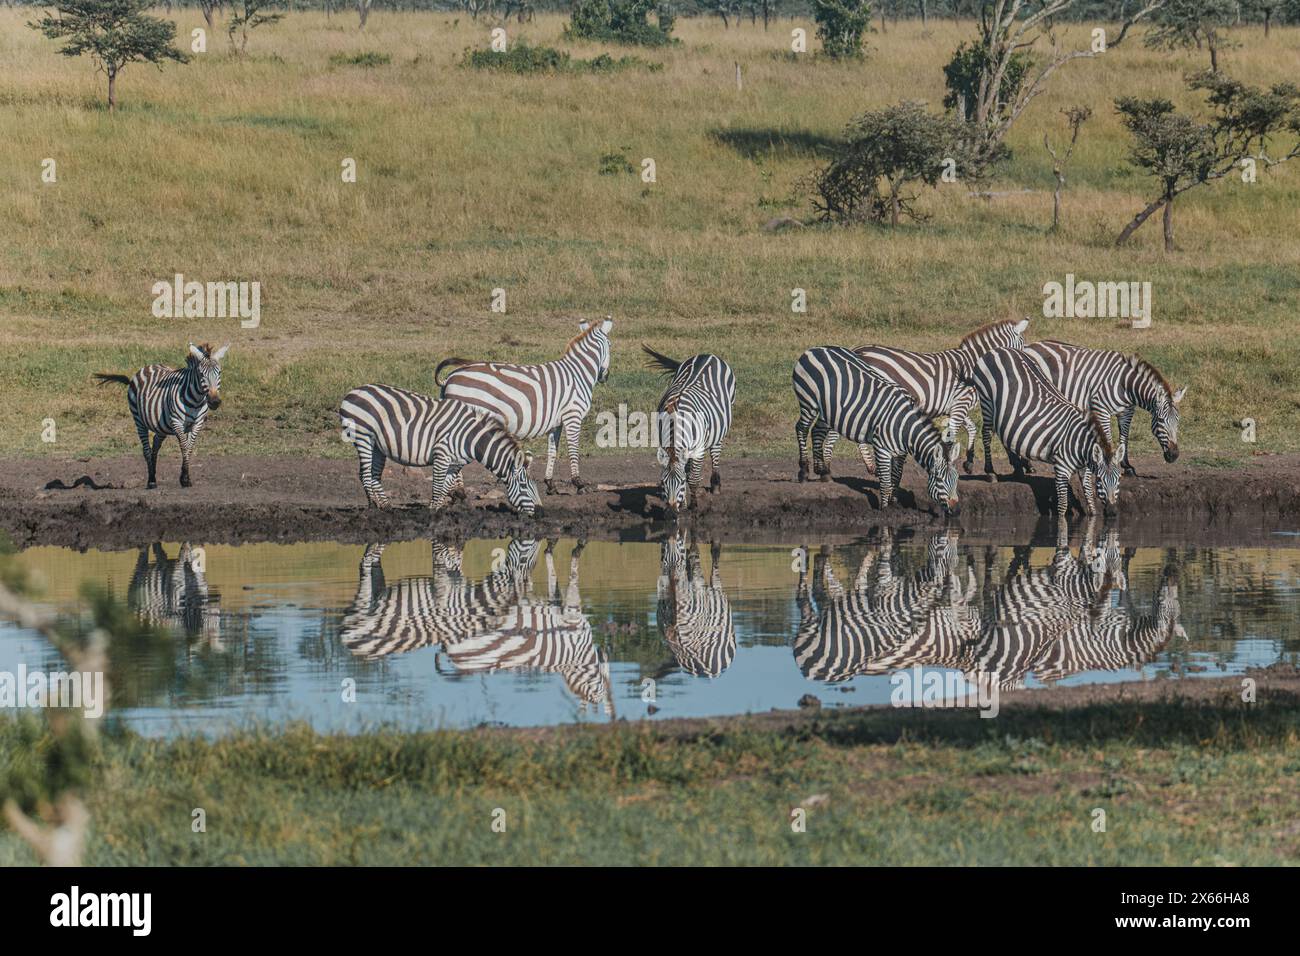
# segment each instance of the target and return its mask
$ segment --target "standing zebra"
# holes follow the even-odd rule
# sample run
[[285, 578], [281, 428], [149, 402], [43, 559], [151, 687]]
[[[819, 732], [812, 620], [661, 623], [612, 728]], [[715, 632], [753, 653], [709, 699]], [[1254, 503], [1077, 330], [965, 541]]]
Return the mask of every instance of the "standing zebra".
[[868, 365], [851, 350], [835, 347], [815, 347], [803, 353], [793, 370], [793, 387], [801, 409], [795, 430], [799, 454], [799, 481], [808, 480], [808, 436], [815, 423], [822, 420], [828, 428], [861, 445], [869, 443], [874, 447], [881, 508], [890, 506], [896, 481], [901, 477], [905, 455], [910, 454], [927, 472], [927, 489], [932, 502], [943, 506], [946, 513], [955, 517], [959, 509], [955, 463], [960, 447], [947, 443], [929, 417], [915, 407], [904, 390], [876, 376]]
[[660, 489], [667, 508], [674, 512], [687, 505], [687, 484], [690, 488], [690, 505], [695, 506], [706, 451], [711, 457], [713, 468], [709, 491], [716, 494], [722, 485], [718, 468], [723, 439], [729, 430], [736, 391], [735, 379], [729, 364], [715, 355], [701, 354], [680, 362], [642, 345], [650, 359], [648, 366], [673, 376], [658, 406], [657, 422], [659, 445], [657, 457], [661, 467]]
[[1122, 462], [1124, 475], [1135, 476], [1136, 472], [1127, 456], [1129, 431], [1136, 408], [1141, 407], [1152, 416], [1152, 433], [1162, 448], [1165, 461], [1171, 463], [1178, 458], [1179, 406], [1186, 392], [1186, 386], [1175, 391], [1155, 367], [1136, 356], [1126, 356], [1117, 351], [1089, 349], [1058, 341], [1043, 341], [1025, 347], [1025, 353], [1035, 360], [1042, 374], [1077, 408], [1096, 413], [1109, 439], [1111, 435], [1111, 415], [1118, 416], [1120, 444], [1126, 449]]
[[351, 440], [358, 454], [360, 478], [370, 507], [385, 507], [389, 502], [380, 480], [388, 458], [408, 466], [433, 467], [432, 508], [436, 513], [445, 507], [463, 466], [473, 460], [481, 464], [507, 486], [507, 498], [511, 506], [526, 516], [535, 515], [539, 495], [527, 472], [532, 458], [495, 420], [477, 413], [469, 406], [455, 400], [437, 400], [399, 387], [370, 384], [354, 389], [345, 396], [339, 410], [345, 436]]
[[[609, 374], [611, 317], [597, 323], [579, 322], [580, 333], [569, 342], [561, 359], [534, 365], [492, 363], [450, 358], [440, 363], [435, 371], [435, 383], [441, 388], [441, 397], [458, 399], [502, 422], [507, 432], [521, 441], [548, 435], [548, 453], [545, 477], [547, 493], [555, 494], [554, 468], [561, 432], [567, 442], [572, 483], [580, 494], [589, 485], [579, 475], [578, 455], [581, 426], [590, 409], [594, 384], [605, 382]], [[444, 367], [457, 366], [443, 382], [438, 377]]]
[[1118, 502], [1120, 463], [1126, 451], [1123, 445], [1114, 451], [1096, 415], [1086, 415], [1069, 402], [1037, 369], [1037, 363], [1021, 350], [999, 349], [988, 353], [977, 364], [970, 380], [978, 393], [983, 421], [984, 471], [995, 481], [991, 457], [991, 433], [995, 428], [1008, 453], [1019, 458], [1048, 462], [1054, 467], [1057, 516], [1063, 520], [1068, 512], [1071, 476], [1079, 472], [1086, 514], [1096, 514], [1096, 497], [1099, 492], [1109, 513]]
[[[174, 435], [181, 446], [182, 462], [180, 481], [182, 487], [191, 487], [189, 468], [195, 442], [210, 410], [220, 407], [221, 362], [229, 347], [229, 343], [213, 352], [209, 344], [197, 346], [190, 343], [185, 367], [179, 371], [164, 365], [150, 365], [139, 370], [133, 378], [118, 374], [96, 373], [99, 383], [115, 382], [127, 385], [128, 406], [133, 417], [148, 469], [148, 489], [156, 489], [156, 465], [158, 452], [166, 437]], [[151, 445], [150, 432], [155, 432]]]
[[[880, 377], [904, 389], [918, 409], [931, 418], [947, 417], [946, 437], [953, 442], [963, 428], [967, 435], [967, 453], [963, 468], [968, 474], [972, 468], [976, 432], [970, 412], [976, 401], [974, 391], [961, 380], [972, 371], [975, 363], [987, 352], [997, 348], [1022, 348], [1029, 319], [1017, 321], [1004, 320], [987, 324], [964, 336], [957, 347], [936, 352], [917, 352], [883, 346], [861, 346], [853, 350]], [[830, 431], [822, 439], [822, 456], [815, 459], [814, 466], [818, 475], [829, 476], [829, 463], [837, 435]], [[859, 451], [870, 473], [875, 465], [868, 445], [862, 445]]]

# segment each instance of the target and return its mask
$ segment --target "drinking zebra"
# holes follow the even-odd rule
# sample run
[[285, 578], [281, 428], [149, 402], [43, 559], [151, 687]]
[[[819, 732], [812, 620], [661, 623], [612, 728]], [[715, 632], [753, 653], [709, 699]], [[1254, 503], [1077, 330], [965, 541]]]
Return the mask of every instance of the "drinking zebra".
[[[190, 343], [185, 368], [178, 370], [160, 364], [143, 367], [132, 377], [119, 374], [98, 373], [94, 376], [102, 384], [110, 382], [126, 384], [128, 405], [134, 421], [148, 469], [147, 488], [156, 489], [156, 465], [158, 453], [167, 436], [175, 436], [180, 444], [182, 457], [180, 483], [182, 487], [191, 487], [190, 466], [194, 445], [210, 410], [220, 407], [221, 362], [229, 347], [228, 343], [214, 352], [208, 343], [197, 346]], [[150, 432], [154, 433], [151, 445]]]
[[723, 439], [729, 430], [736, 391], [734, 375], [726, 361], [712, 355], [700, 354], [683, 361], [674, 360], [643, 345], [643, 349], [650, 358], [648, 366], [673, 376], [658, 406], [657, 425], [659, 432], [658, 460], [661, 466], [660, 490], [667, 508], [674, 512], [687, 505], [687, 488], [689, 484], [691, 507], [695, 505], [706, 451], [711, 457], [713, 468], [709, 491], [716, 494], [722, 485], [718, 468]]
[[445, 508], [463, 465], [476, 460], [506, 485], [507, 500], [515, 510], [530, 517], [536, 513], [539, 495], [527, 472], [532, 456], [494, 419], [484, 416], [468, 405], [454, 400], [439, 400], [395, 386], [371, 384], [354, 389], [344, 397], [339, 410], [345, 437], [352, 442], [358, 454], [360, 479], [371, 507], [386, 507], [389, 501], [380, 481], [388, 458], [401, 464], [433, 468], [432, 507], [435, 513]]
[[699, 545], [693, 541], [688, 545], [683, 535], [677, 534], [661, 544], [661, 571], [657, 588], [658, 603], [657, 623], [680, 669], [691, 676], [717, 677], [732, 664], [736, 649], [736, 638], [729, 600], [721, 582], [720, 567], [721, 544], [715, 541], [711, 546], [711, 572], [706, 583], [702, 571]]
[[1165, 461], [1172, 463], [1178, 458], [1179, 406], [1186, 392], [1186, 386], [1174, 390], [1157, 369], [1147, 361], [1115, 351], [1090, 349], [1058, 341], [1042, 341], [1025, 347], [1025, 353], [1035, 360], [1040, 371], [1071, 403], [1082, 410], [1096, 413], [1109, 439], [1111, 435], [1111, 415], [1118, 416], [1120, 445], [1126, 450], [1122, 460], [1123, 474], [1137, 475], [1127, 456], [1129, 431], [1136, 408], [1144, 408], [1152, 417], [1152, 432], [1162, 449]]
[[[917, 352], [883, 346], [861, 346], [853, 350], [880, 377], [904, 389], [918, 409], [931, 418], [947, 417], [946, 437], [953, 442], [963, 429], [967, 435], [967, 453], [963, 467], [968, 474], [972, 469], [976, 431], [970, 413], [976, 401], [974, 390], [961, 380], [973, 370], [974, 363], [987, 352], [997, 348], [1024, 348], [1024, 333], [1030, 323], [1027, 318], [1019, 321], [1000, 321], [984, 325], [964, 336], [957, 347], [935, 352]], [[834, 432], [827, 432], [822, 441], [822, 457], [814, 459], [816, 474], [829, 476], [829, 463], [837, 437]], [[870, 446], [861, 444], [860, 453], [869, 473], [874, 471], [874, 462]]]
[[991, 458], [991, 433], [995, 428], [1008, 453], [1019, 458], [1049, 462], [1054, 469], [1057, 517], [1064, 519], [1068, 511], [1071, 476], [1079, 472], [1086, 514], [1096, 514], [1096, 498], [1099, 493], [1109, 513], [1118, 502], [1120, 467], [1126, 448], [1113, 449], [1097, 417], [1078, 410], [1038, 371], [1037, 363], [1021, 350], [999, 349], [985, 354], [977, 363], [969, 381], [976, 389], [981, 407], [985, 472], [996, 482]]
[[889, 507], [907, 453], [926, 471], [928, 492], [932, 503], [941, 504], [947, 514], [955, 516], [959, 511], [955, 462], [960, 448], [954, 443], [946, 443], [929, 417], [915, 407], [904, 390], [878, 377], [860, 357], [850, 350], [836, 347], [815, 347], [804, 352], [793, 369], [793, 387], [801, 409], [795, 430], [799, 454], [799, 481], [807, 481], [809, 467], [807, 445], [810, 430], [820, 419], [828, 428], [859, 444], [873, 445], [881, 508]]
[[[477, 362], [453, 357], [440, 362], [434, 373], [443, 398], [458, 399], [500, 421], [508, 433], [521, 441], [548, 435], [548, 445], [545, 484], [548, 493], [555, 494], [554, 468], [561, 432], [567, 442], [572, 483], [580, 494], [589, 486], [579, 475], [578, 455], [581, 426], [591, 407], [594, 384], [605, 382], [609, 374], [611, 318], [598, 323], [580, 322], [580, 333], [569, 342], [561, 359], [534, 365]], [[444, 367], [455, 366], [444, 382], [438, 378]]]

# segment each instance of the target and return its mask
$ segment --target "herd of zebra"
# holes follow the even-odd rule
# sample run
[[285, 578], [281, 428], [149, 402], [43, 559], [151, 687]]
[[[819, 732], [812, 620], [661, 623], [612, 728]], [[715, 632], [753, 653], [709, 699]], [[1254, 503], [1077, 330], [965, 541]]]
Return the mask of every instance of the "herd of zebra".
[[[1079, 672], [1139, 667], [1152, 661], [1174, 636], [1187, 637], [1179, 621], [1177, 558], [1166, 560], [1149, 614], [1137, 610], [1130, 599], [1128, 564], [1133, 552], [1121, 549], [1115, 530], [1098, 537], [1095, 522], [1089, 522], [1077, 555], [1062, 534], [1046, 567], [1031, 567], [1029, 548], [1017, 548], [1004, 571], [996, 548], [985, 548], [980, 585], [974, 552], [959, 552], [959, 533], [952, 527], [928, 536], [922, 561], [899, 533], [885, 528], [866, 543], [855, 578], [843, 584], [836, 579], [829, 547], [801, 563], [794, 596], [799, 616], [791, 644], [795, 663], [806, 678], [829, 684], [921, 666], [957, 670], [974, 680], [995, 677], [1000, 690], [1022, 686], [1029, 677], [1049, 683]], [[463, 572], [461, 548], [433, 542], [431, 574], [386, 581], [382, 567], [383, 544], [366, 545], [360, 564], [357, 590], [337, 629], [340, 642], [356, 659], [374, 661], [424, 648], [437, 648], [434, 667], [450, 662], [449, 675], [522, 670], [558, 674], [578, 703], [612, 714], [616, 695], [605, 654], [578, 591], [582, 541], [570, 554], [567, 586], [560, 590], [553, 557], [555, 542], [514, 539], [488, 574], [476, 579]], [[722, 582], [720, 544], [711, 542], [711, 572], [704, 574], [698, 541], [684, 531], [662, 541], [654, 620], [667, 651], [660, 666], [643, 667], [635, 682], [679, 672], [694, 677], [717, 678], [732, 665], [738, 643], [731, 604]], [[188, 545], [172, 560], [156, 545], [153, 562], [142, 548], [129, 591], [129, 604], [150, 623], [175, 625], [210, 649], [221, 649], [219, 596], [211, 591]], [[544, 555], [546, 592], [534, 594], [534, 570]]]
[[[841, 435], [858, 444], [869, 472], [877, 476], [880, 507], [891, 504], [909, 455], [926, 472], [929, 499], [951, 516], [958, 512], [959, 433], [968, 437], [964, 470], [971, 472], [975, 444], [974, 405], [980, 405], [985, 472], [994, 481], [990, 437], [996, 431], [1018, 476], [1042, 461], [1054, 471], [1057, 516], [1068, 513], [1071, 479], [1079, 476], [1084, 512], [1093, 516], [1100, 496], [1108, 513], [1118, 502], [1120, 473], [1136, 474], [1128, 458], [1129, 430], [1137, 407], [1146, 410], [1167, 462], [1178, 458], [1179, 406], [1186, 388], [1173, 389], [1153, 365], [1135, 356], [1052, 341], [1025, 344], [1028, 320], [992, 322], [966, 335], [955, 347], [932, 353], [881, 346], [810, 348], [794, 364], [793, 387], [800, 408], [795, 428], [801, 482], [813, 472], [827, 481], [834, 444]], [[462, 468], [477, 461], [506, 486], [506, 499], [518, 513], [536, 515], [541, 496], [528, 474], [532, 456], [520, 443], [547, 435], [546, 490], [555, 494], [555, 462], [561, 435], [567, 443], [571, 481], [580, 494], [589, 486], [579, 473], [579, 439], [597, 385], [609, 378], [611, 318], [583, 323], [558, 360], [533, 365], [446, 359], [434, 370], [437, 398], [394, 386], [371, 383], [350, 391], [339, 407], [344, 433], [358, 454], [360, 480], [371, 507], [389, 503], [381, 479], [387, 460], [433, 470], [432, 508], [437, 511], [465, 493]], [[711, 492], [720, 491], [719, 458], [733, 415], [737, 382], [730, 366], [716, 355], [700, 354], [679, 362], [643, 345], [651, 367], [671, 377], [655, 414], [661, 495], [670, 513], [695, 504], [706, 454], [712, 459]], [[128, 384], [128, 402], [147, 462], [149, 488], [156, 487], [156, 456], [167, 435], [176, 435], [182, 450], [181, 484], [188, 487], [191, 453], [209, 409], [219, 406], [222, 349], [191, 345], [184, 369], [148, 365], [134, 376], [99, 374], [99, 381]], [[1113, 446], [1112, 415], [1118, 419], [1119, 446]]]

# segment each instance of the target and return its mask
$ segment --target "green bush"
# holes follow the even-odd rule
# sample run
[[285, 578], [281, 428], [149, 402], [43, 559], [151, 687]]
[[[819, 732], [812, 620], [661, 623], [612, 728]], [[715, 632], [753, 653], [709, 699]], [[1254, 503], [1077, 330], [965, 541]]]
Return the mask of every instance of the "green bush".
[[813, 17], [817, 24], [817, 35], [821, 42], [823, 54], [833, 59], [844, 59], [859, 58], [863, 55], [862, 44], [863, 35], [870, 29], [872, 6], [870, 0], [813, 0]]
[[368, 51], [354, 54], [335, 54], [330, 57], [330, 63], [336, 65], [352, 65], [366, 67], [373, 67], [390, 64], [392, 57], [388, 54]]
[[[661, 46], [679, 42], [671, 36], [676, 17], [672, 8], [658, 0], [575, 0], [569, 25], [565, 27], [566, 36], [584, 39], [608, 41], [641, 46]], [[647, 18], [651, 12], [655, 13], [657, 24], [651, 25]]]
[[567, 52], [544, 46], [531, 46], [521, 41], [512, 46], [507, 52], [498, 52], [487, 49], [466, 49], [463, 64], [474, 68], [521, 74], [540, 73], [610, 73], [633, 68], [642, 68], [652, 72], [662, 70], [663, 65], [632, 56], [615, 58], [603, 53], [592, 59], [575, 59]]

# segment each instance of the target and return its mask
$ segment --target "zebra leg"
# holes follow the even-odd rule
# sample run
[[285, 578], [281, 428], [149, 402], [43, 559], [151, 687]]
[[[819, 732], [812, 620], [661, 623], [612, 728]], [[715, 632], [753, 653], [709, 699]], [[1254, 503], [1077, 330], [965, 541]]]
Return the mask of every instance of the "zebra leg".
[[689, 490], [689, 501], [688, 506], [692, 508], [696, 507], [698, 503], [699, 487], [702, 481], [703, 457], [690, 459], [687, 468], [687, 478]]
[[178, 436], [181, 447], [182, 463], [180, 477], [180, 485], [187, 488], [192, 486], [189, 470], [190, 461], [195, 443], [196, 434], [192, 431], [187, 433], [182, 431]]
[[557, 456], [559, 439], [562, 431], [561, 427], [557, 426], [548, 433], [547, 444], [547, 460], [545, 472], [545, 486], [548, 494], [556, 494], [557, 490], [554, 480], [555, 461]]
[[712, 471], [709, 489], [711, 494], [715, 494], [720, 492], [722, 482], [718, 468], [722, 446], [720, 442], [710, 449], [712, 465]]
[[1054, 465], [1057, 516], [1059, 520], [1065, 520], [1068, 513], [1070, 497], [1070, 485], [1071, 473], [1068, 467], [1059, 463]]
[[374, 438], [369, 432], [358, 432], [354, 441], [354, 447], [357, 451], [359, 464], [359, 477], [366, 495], [368, 507], [384, 508], [389, 501], [380, 481], [386, 462], [386, 455], [374, 447]]
[[808, 445], [809, 430], [813, 427], [817, 415], [814, 410], [801, 405], [800, 413], [795, 425], [795, 434], [799, 457], [798, 482], [807, 482], [809, 472]]
[[870, 444], [863, 443], [858, 445], [859, 453], [869, 475], [874, 476], [876, 471], [874, 452]]
[[1097, 513], [1097, 503], [1094, 474], [1090, 468], [1084, 468], [1080, 474], [1080, 481], [1083, 493], [1083, 504], [1086, 515], [1092, 519]]
[[575, 414], [564, 423], [564, 431], [568, 452], [571, 475], [571, 482], [579, 494], [585, 493], [590, 483], [581, 478], [579, 472], [579, 446], [582, 422], [581, 418]]
[[[1128, 438], [1135, 411], [1134, 406], [1129, 406], [1120, 411], [1118, 416], [1119, 422], [1119, 438], [1125, 449], [1125, 454], [1122, 464], [1123, 474], [1128, 477], [1134, 477], [1138, 474], [1129, 459]], [[1110, 437], [1109, 422], [1109, 414], [1104, 420], [1104, 427], [1108, 438]]]
[[155, 435], [150, 446], [146, 433], [144, 440], [146, 445], [145, 450], [146, 459], [148, 466], [148, 488], [153, 489], [157, 488], [156, 473], [156, 466], [158, 454], [166, 436], [161, 433]]
[[892, 502], [893, 494], [893, 479], [892, 468], [894, 457], [889, 451], [880, 447], [875, 447], [876, 463], [876, 475], [879, 487], [880, 497], [880, 509], [888, 508]]
[[901, 490], [902, 486], [903, 467], [905, 460], [905, 456], [901, 455], [896, 455], [893, 459], [891, 467], [891, 475], [895, 492]]
[[985, 416], [982, 428], [982, 440], [984, 455], [984, 471], [991, 482], [997, 482], [997, 476], [992, 465], [991, 452], [991, 435], [992, 429], [988, 422], [988, 416]]
[[838, 434], [832, 430], [824, 419], [818, 418], [813, 426], [812, 437], [812, 449], [813, 469], [821, 481], [828, 481], [831, 473], [830, 464], [834, 446], [838, 438]]
[[431, 508], [434, 513], [442, 511], [447, 505], [450, 499], [449, 490], [450, 482], [448, 478], [451, 464], [444, 452], [435, 452], [432, 463], [433, 474]]
[[976, 428], [973, 420], [968, 414], [964, 420], [964, 425], [968, 440], [965, 460], [963, 463], [963, 469], [968, 475], [972, 472], [975, 452], [976, 434]]

